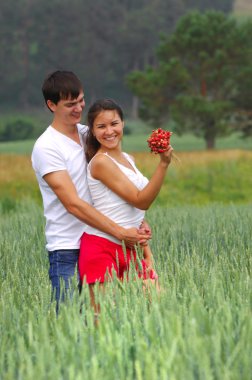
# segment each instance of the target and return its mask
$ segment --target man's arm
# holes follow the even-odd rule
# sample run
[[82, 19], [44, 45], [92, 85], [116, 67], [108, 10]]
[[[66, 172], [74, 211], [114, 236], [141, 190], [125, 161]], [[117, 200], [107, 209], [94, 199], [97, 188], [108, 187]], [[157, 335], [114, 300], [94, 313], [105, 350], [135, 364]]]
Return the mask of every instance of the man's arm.
[[86, 202], [79, 198], [77, 191], [67, 171], [63, 170], [46, 174], [43, 178], [55, 193], [68, 212], [83, 222], [115, 237], [121, 241], [123, 240], [127, 246], [132, 246], [137, 243], [145, 241], [149, 239], [149, 235], [143, 231], [139, 231], [135, 228], [126, 229], [118, 225], [98, 211]]

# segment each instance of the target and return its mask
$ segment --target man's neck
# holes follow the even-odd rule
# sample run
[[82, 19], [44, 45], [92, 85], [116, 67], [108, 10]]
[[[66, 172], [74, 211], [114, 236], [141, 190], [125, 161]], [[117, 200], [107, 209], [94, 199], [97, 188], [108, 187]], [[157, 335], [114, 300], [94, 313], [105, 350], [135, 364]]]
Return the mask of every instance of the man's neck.
[[80, 142], [77, 125], [65, 125], [62, 123], [60, 123], [55, 120], [51, 123], [51, 127], [55, 129], [59, 132], [63, 134], [69, 138], [80, 144]]

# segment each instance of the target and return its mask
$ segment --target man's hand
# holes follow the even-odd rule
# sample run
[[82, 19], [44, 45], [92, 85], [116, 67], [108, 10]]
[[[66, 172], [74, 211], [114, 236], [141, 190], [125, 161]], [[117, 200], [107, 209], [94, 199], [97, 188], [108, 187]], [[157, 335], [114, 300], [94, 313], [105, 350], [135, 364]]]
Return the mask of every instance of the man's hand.
[[139, 233], [145, 235], [147, 234], [149, 237], [146, 241], [146, 239], [141, 239], [139, 242], [140, 245], [144, 246], [148, 244], [148, 240], [152, 238], [152, 232], [150, 227], [148, 223], [144, 220], [143, 220], [141, 224], [139, 229]]
[[139, 229], [139, 230], [135, 228], [131, 228], [127, 229], [124, 229], [123, 233], [123, 237], [122, 239], [127, 247], [129, 248], [133, 248], [136, 245], [141, 244], [139, 245], [147, 244], [147, 242], [150, 238], [150, 234], [145, 232], [145, 231]]

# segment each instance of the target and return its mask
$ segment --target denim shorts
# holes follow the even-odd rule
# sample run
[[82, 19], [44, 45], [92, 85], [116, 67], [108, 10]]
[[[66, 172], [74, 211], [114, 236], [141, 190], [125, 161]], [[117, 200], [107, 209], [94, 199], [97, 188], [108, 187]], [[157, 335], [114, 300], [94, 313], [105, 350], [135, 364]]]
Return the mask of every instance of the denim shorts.
[[52, 286], [53, 293], [52, 294], [53, 299], [56, 299], [57, 305], [57, 310], [60, 301], [64, 301], [66, 295], [71, 287], [72, 280], [76, 270], [78, 261], [79, 253], [79, 249], [59, 249], [61, 250], [48, 251], [49, 261], [49, 276]]

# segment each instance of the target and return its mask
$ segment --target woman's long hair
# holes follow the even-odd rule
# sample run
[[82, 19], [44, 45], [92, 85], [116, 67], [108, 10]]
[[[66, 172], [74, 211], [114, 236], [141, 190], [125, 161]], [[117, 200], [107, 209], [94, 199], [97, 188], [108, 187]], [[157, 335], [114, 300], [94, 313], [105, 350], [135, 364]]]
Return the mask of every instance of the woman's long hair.
[[99, 149], [100, 147], [100, 143], [98, 142], [93, 134], [93, 128], [94, 122], [96, 118], [100, 113], [100, 112], [108, 110], [115, 110], [118, 114], [122, 121], [124, 120], [123, 112], [120, 106], [112, 99], [98, 99], [91, 105], [88, 111], [87, 118], [87, 123], [89, 128], [87, 136], [86, 141], [85, 153], [87, 161], [88, 162], [92, 159]]

